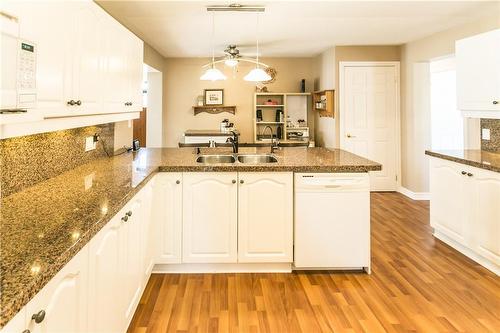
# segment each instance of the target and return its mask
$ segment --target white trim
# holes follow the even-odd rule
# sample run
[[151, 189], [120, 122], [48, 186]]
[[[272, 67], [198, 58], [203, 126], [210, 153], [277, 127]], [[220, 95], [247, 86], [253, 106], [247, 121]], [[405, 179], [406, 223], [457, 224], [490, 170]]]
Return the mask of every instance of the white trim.
[[395, 133], [396, 149], [396, 174], [397, 178], [396, 187], [398, 190], [401, 186], [401, 180], [402, 176], [401, 165], [401, 124], [400, 85], [400, 61], [358, 61], [360, 62], [352, 61], [341, 61], [339, 64], [339, 93], [337, 94], [339, 99], [339, 108], [338, 113], [340, 118], [339, 131], [340, 140], [339, 145], [341, 150], [345, 139], [343, 109], [344, 109], [343, 96], [345, 89], [345, 83], [344, 72], [346, 67], [394, 67], [396, 71], [396, 114], [395, 125], [396, 129]]
[[398, 192], [413, 200], [430, 200], [430, 192], [414, 192], [404, 187], [400, 186], [399, 186], [397, 190], [397, 192]]
[[199, 263], [195, 264], [191, 263], [185, 264], [156, 264], [153, 269], [153, 273], [269, 273], [273, 272], [284, 273], [290, 273], [292, 270], [291, 263], [212, 263]]
[[446, 235], [442, 233], [435, 229], [434, 232], [434, 237], [440, 240], [453, 248], [467, 257], [471, 259], [487, 269], [494, 273], [498, 276], [500, 276], [500, 267], [494, 263], [487, 259], [479, 255], [473, 251], [466, 247], [460, 244], [456, 241], [450, 238]]

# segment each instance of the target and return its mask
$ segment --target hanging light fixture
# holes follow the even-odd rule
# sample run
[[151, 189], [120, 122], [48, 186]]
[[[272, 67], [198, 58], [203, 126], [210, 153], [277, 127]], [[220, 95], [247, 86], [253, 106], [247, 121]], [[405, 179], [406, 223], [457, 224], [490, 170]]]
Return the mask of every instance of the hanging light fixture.
[[271, 76], [265, 72], [262, 68], [259, 67], [259, 14], [257, 11], [256, 29], [257, 33], [256, 44], [257, 51], [256, 60], [256, 67], [249, 72], [244, 78], [245, 81], [256, 82], [260, 82], [267, 81], [271, 80]]
[[222, 72], [215, 67], [215, 58], [214, 54], [215, 50], [214, 51], [215, 45], [214, 47], [215, 41], [214, 43], [215, 29], [215, 13], [213, 13], [212, 16], [212, 61], [210, 65], [210, 66], [200, 78], [200, 80], [211, 81], [226, 80], [227, 78]]

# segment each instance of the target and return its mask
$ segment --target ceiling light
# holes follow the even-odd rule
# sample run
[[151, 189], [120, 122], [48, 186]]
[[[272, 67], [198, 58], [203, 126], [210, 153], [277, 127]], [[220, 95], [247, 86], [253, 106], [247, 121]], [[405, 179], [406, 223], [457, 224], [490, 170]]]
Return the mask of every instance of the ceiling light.
[[268, 81], [272, 79], [270, 75], [266, 73], [263, 69], [259, 68], [253, 68], [244, 78], [245, 81], [258, 82]]
[[200, 77], [200, 80], [213, 81], [224, 80], [228, 79], [227, 78], [221, 71], [214, 67], [207, 69], [205, 73]]
[[225, 63], [225, 65], [230, 67], [234, 67], [238, 65], [238, 60], [236, 59], [226, 59], [224, 63]]

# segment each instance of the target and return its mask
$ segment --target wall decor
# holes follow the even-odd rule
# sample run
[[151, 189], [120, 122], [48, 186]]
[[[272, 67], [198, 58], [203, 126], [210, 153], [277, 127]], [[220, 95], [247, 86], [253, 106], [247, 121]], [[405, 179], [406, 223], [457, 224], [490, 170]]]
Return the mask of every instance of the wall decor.
[[205, 89], [204, 92], [204, 105], [208, 106], [212, 106], [223, 105], [223, 89]]
[[265, 71], [271, 78], [272, 79], [262, 82], [265, 84], [270, 84], [275, 82], [276, 81], [277, 73], [276, 69], [271, 67], [267, 67], [265, 70]]

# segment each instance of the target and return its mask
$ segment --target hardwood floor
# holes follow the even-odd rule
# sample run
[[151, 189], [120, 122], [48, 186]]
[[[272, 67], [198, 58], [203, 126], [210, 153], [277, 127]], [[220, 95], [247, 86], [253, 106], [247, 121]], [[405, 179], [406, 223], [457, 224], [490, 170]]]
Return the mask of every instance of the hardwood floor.
[[441, 242], [433, 238], [429, 224], [428, 202], [411, 200], [398, 193], [373, 193], [371, 205], [372, 229], [371, 233], [372, 265], [372, 275], [350, 272], [323, 272], [280, 274], [153, 274], [130, 326], [129, 332], [368, 332], [500, 332], [500, 278]]

